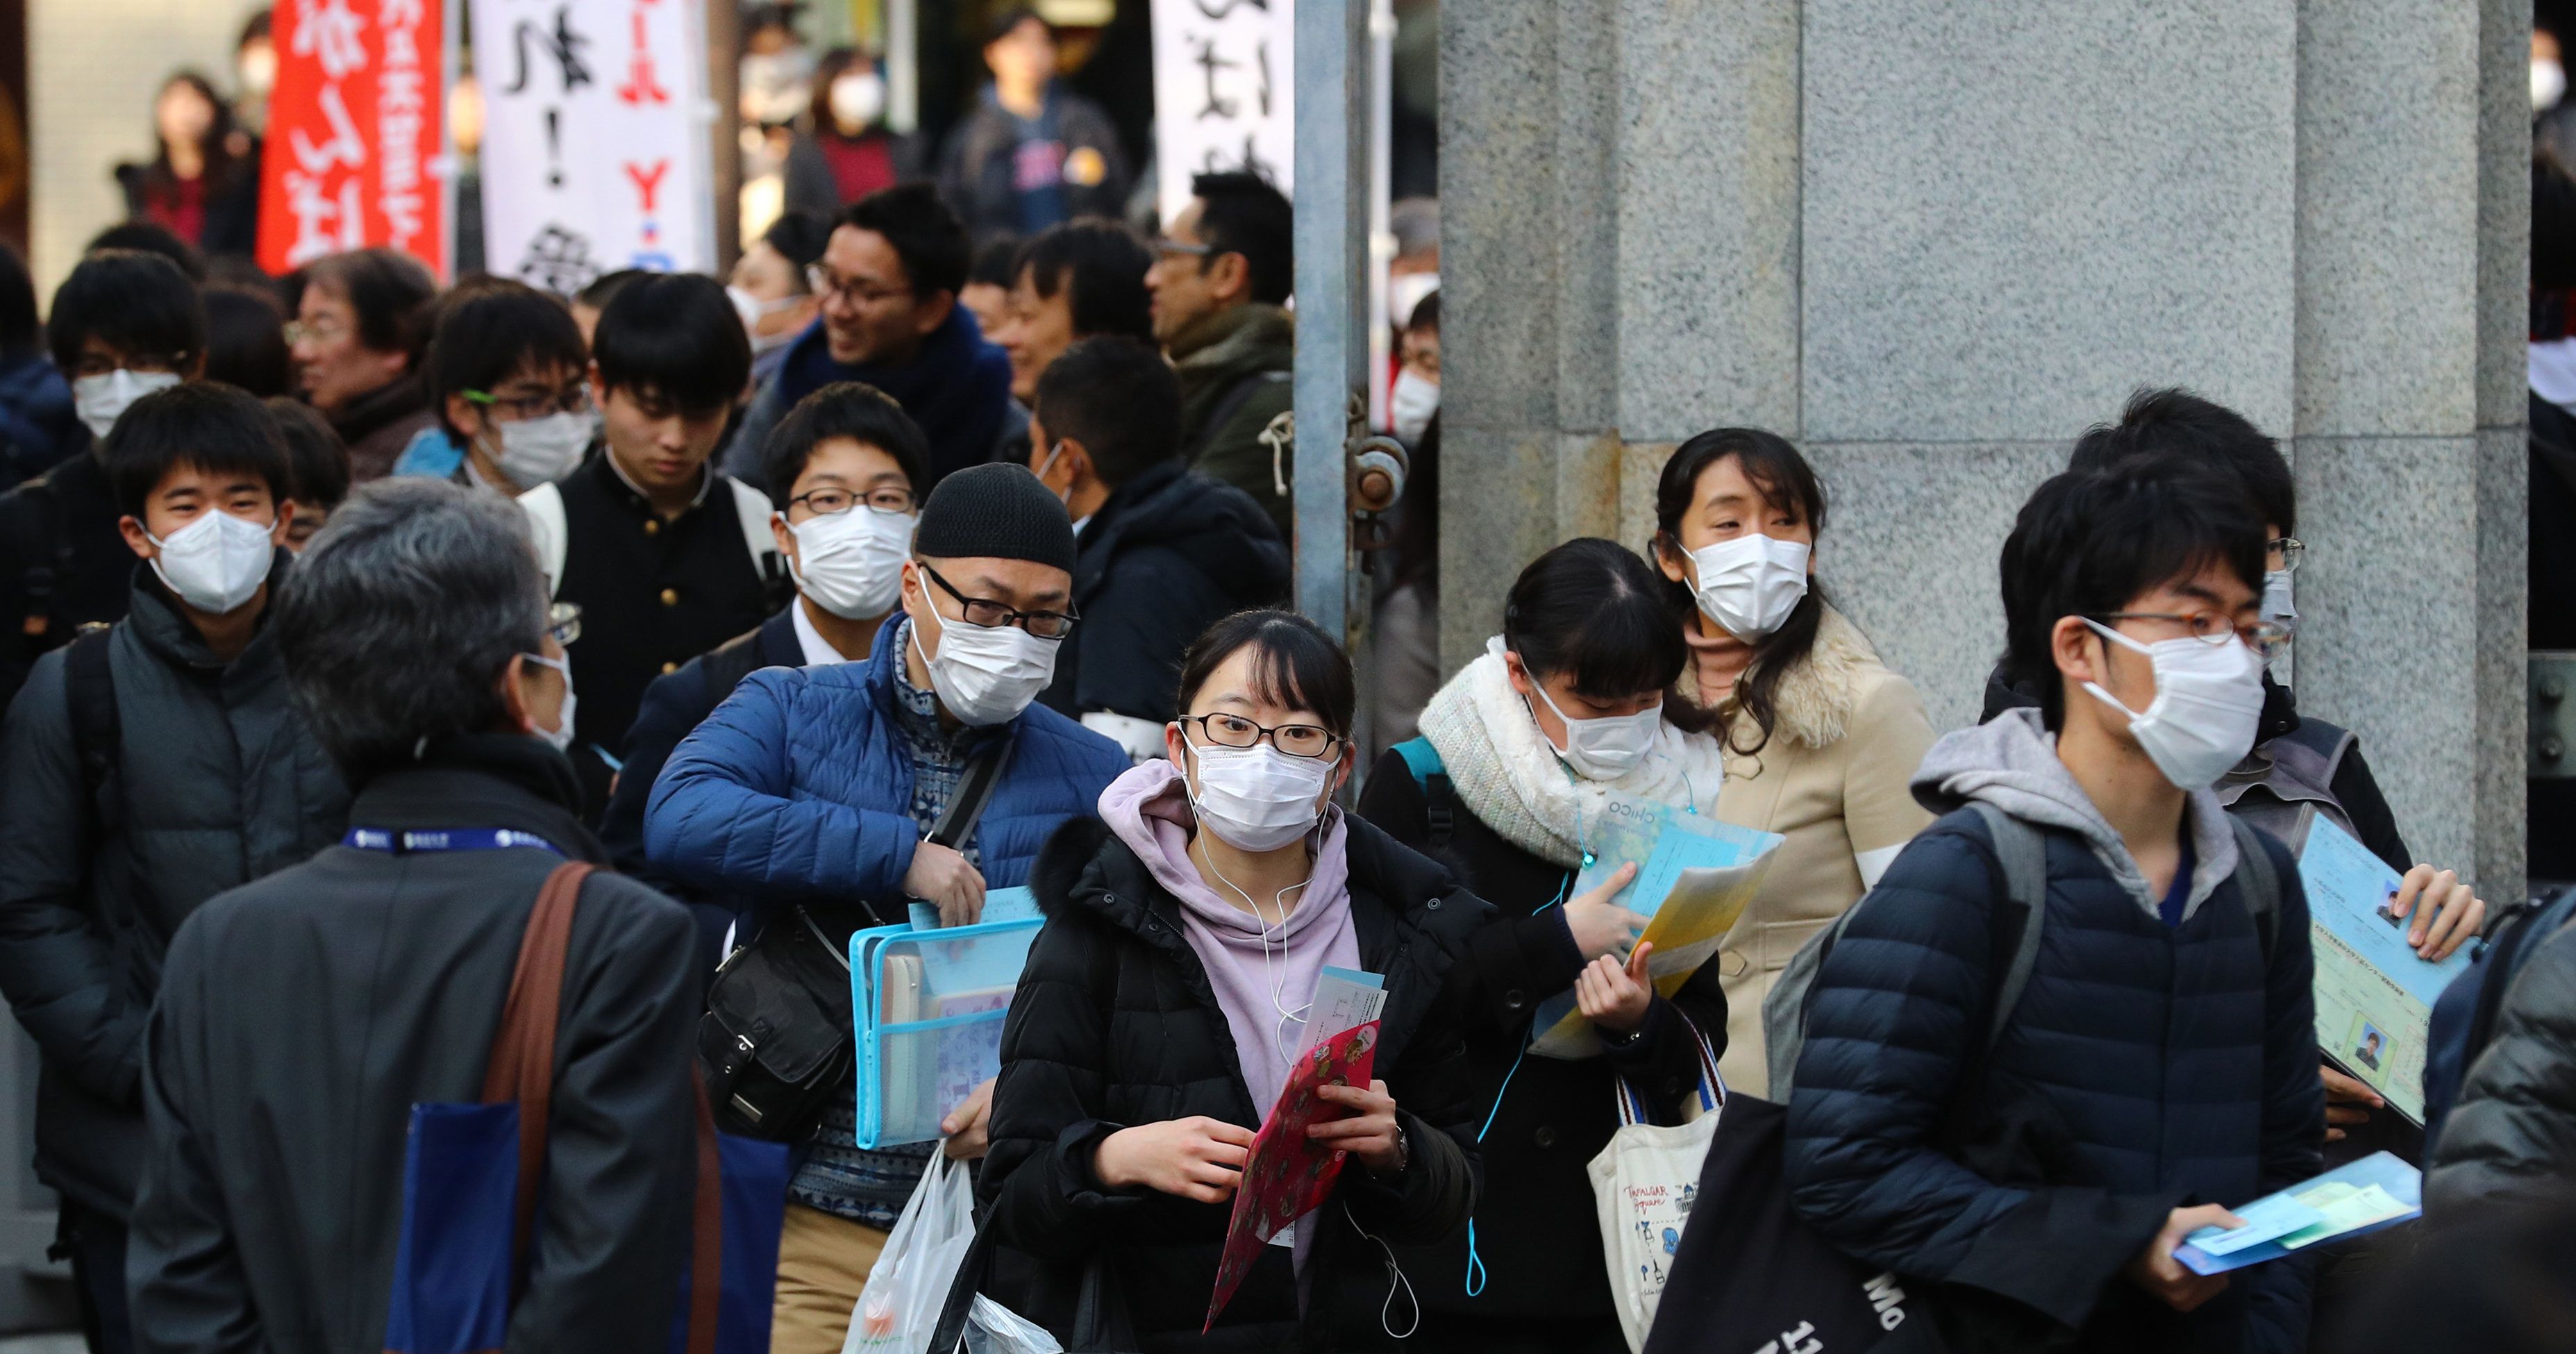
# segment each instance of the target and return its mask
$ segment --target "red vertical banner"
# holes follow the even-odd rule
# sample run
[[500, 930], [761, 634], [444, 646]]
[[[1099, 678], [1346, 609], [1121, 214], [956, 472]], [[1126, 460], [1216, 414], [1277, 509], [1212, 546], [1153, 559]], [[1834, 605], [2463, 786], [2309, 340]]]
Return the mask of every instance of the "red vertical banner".
[[448, 242], [442, 223], [443, 157], [442, 0], [280, 0], [273, 12], [273, 39], [279, 62], [264, 153], [257, 261], [271, 273], [285, 273], [328, 254], [369, 246], [387, 246], [422, 258], [442, 278], [449, 273]]

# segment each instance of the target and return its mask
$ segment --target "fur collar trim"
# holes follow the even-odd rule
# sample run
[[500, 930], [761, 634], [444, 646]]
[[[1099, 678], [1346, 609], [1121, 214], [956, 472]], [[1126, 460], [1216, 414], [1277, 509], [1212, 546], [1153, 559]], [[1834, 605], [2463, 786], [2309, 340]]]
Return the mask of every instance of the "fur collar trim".
[[[1822, 609], [1816, 639], [1808, 653], [1783, 672], [1775, 694], [1777, 726], [1771, 736], [1808, 749], [1823, 749], [1840, 741], [1845, 735], [1870, 670], [1885, 668], [1866, 636], [1838, 611], [1828, 605]], [[1701, 705], [1694, 668], [1686, 667], [1677, 691], [1684, 698]], [[1732, 710], [1732, 696], [1721, 704]]]

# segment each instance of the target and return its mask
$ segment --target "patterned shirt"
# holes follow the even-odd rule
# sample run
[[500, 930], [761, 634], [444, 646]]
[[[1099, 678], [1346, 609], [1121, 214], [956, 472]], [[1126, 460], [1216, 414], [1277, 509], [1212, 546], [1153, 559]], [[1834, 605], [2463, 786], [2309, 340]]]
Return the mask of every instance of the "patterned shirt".
[[[841, 1093], [830, 1099], [789, 1188], [791, 1201], [878, 1228], [891, 1228], [916, 1186], [937, 1143], [909, 1144], [875, 1151], [856, 1146], [855, 1072]], [[903, 662], [893, 664], [894, 721], [914, 766], [914, 786], [908, 812], [926, 835], [955, 794], [968, 760], [967, 738], [971, 729], [946, 730], [940, 723], [935, 693], [913, 687]], [[909, 644], [909, 618], [899, 618], [880, 641]], [[976, 839], [971, 833], [961, 851], [969, 863], [981, 868]]]

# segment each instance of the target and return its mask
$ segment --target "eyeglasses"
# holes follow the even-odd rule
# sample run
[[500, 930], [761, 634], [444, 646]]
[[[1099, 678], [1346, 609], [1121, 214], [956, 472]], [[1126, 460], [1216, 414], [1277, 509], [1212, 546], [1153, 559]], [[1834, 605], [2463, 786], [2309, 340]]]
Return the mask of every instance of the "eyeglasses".
[[836, 295], [847, 304], [861, 306], [874, 306], [913, 295], [909, 288], [862, 288], [857, 280], [839, 278], [819, 264], [811, 264], [806, 266], [805, 275], [809, 290], [819, 301]]
[[2149, 620], [2176, 623], [2184, 626], [2192, 638], [2215, 647], [2237, 638], [2266, 660], [2277, 655], [2290, 638], [2289, 628], [2276, 622], [2260, 620], [2238, 624], [2227, 614], [2215, 611], [2204, 611], [2189, 614], [2120, 612], [2099, 614], [2091, 618], [2098, 621]]
[[1078, 619], [1074, 614], [1049, 611], [1021, 611], [997, 600], [967, 597], [925, 563], [921, 570], [962, 606], [961, 619], [967, 624], [983, 628], [995, 628], [1016, 623], [1030, 636], [1059, 641], [1069, 635]]
[[469, 401], [492, 409], [507, 421], [528, 421], [559, 413], [586, 415], [592, 413], [594, 408], [586, 385], [577, 384], [564, 391], [504, 399], [480, 390], [466, 390], [461, 392]]
[[335, 321], [289, 321], [283, 327], [283, 334], [287, 343], [292, 346], [302, 343], [308, 338], [318, 343], [327, 343], [335, 341], [347, 335], [349, 331], [345, 325]]
[[549, 607], [548, 632], [558, 645], [568, 647], [581, 638], [583, 610], [580, 604], [571, 602], [554, 602]]
[[1325, 728], [1306, 724], [1287, 724], [1267, 728], [1243, 716], [1229, 713], [1211, 713], [1197, 716], [1184, 716], [1179, 722], [1186, 725], [1197, 725], [1208, 743], [1226, 748], [1249, 749], [1267, 739], [1275, 749], [1287, 756], [1311, 759], [1322, 759], [1335, 755], [1342, 739]]
[[1156, 255], [1165, 257], [1182, 256], [1205, 258], [1217, 252], [1212, 245], [1184, 242], [1165, 237], [1156, 237], [1151, 246]]
[[2284, 572], [2296, 572], [2304, 557], [2305, 547], [2303, 542], [2293, 537], [2281, 537], [2270, 540], [2267, 544], [2267, 568]]
[[914, 509], [914, 496], [907, 487], [884, 485], [867, 491], [864, 495], [842, 488], [819, 488], [789, 499], [788, 506], [802, 505], [817, 515], [838, 515], [863, 504], [871, 510], [892, 515], [909, 515]]

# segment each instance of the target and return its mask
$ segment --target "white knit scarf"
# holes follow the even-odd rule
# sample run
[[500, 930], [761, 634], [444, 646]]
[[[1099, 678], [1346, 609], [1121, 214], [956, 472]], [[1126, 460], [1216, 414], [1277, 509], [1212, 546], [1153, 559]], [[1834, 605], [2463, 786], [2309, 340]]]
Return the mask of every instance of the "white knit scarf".
[[1581, 863], [1586, 825], [1596, 820], [1612, 793], [1714, 815], [1723, 783], [1723, 756], [1715, 738], [1685, 733], [1667, 722], [1659, 724], [1655, 742], [1639, 765], [1617, 781], [1593, 781], [1573, 773], [1537, 726], [1526, 700], [1511, 687], [1498, 640], [1441, 688], [1424, 708], [1417, 727], [1443, 759], [1445, 771], [1464, 807], [1504, 839], [1552, 863], [1570, 867]]

